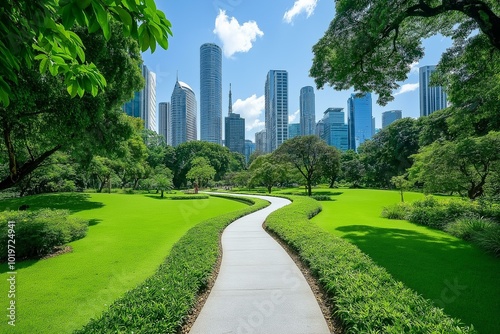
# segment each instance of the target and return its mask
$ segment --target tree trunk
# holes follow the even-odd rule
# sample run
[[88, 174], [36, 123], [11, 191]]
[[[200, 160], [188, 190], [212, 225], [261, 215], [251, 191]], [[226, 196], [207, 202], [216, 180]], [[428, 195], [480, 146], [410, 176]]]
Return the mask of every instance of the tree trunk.
[[334, 186], [335, 178], [330, 178], [330, 181], [329, 188], [333, 188]]
[[268, 193], [271, 194], [272, 186], [267, 186]]
[[403, 188], [401, 188], [400, 191], [401, 198], [401, 202], [404, 203], [404, 199]]
[[312, 187], [311, 182], [309, 179], [307, 182], [307, 188], [309, 198], [311, 195], [312, 197]]
[[164, 198], [164, 190], [161, 190], [161, 198]]

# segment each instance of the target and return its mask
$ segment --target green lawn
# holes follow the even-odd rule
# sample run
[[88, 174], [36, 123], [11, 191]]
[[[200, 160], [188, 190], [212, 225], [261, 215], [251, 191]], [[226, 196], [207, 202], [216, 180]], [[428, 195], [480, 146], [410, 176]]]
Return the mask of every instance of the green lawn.
[[[383, 207], [399, 201], [399, 193], [391, 191], [343, 189], [335, 189], [330, 192], [335, 194], [330, 202], [321, 202], [324, 210], [311, 220], [329, 232], [348, 240], [356, 245], [376, 262], [387, 269], [394, 277], [444, 309], [446, 313], [461, 319], [468, 324], [472, 323], [479, 332], [485, 334], [500, 333], [500, 322], [498, 318], [500, 311], [500, 260], [484, 253], [472, 245], [440, 231], [398, 220], [390, 220], [379, 217]], [[421, 198], [422, 194], [412, 193], [405, 193], [405, 200], [409, 201]], [[314, 193], [326, 193], [330, 190], [322, 189]]]
[[[175, 201], [166, 199], [161, 200], [155, 195], [91, 194], [57, 194], [31, 197], [0, 202], [0, 211], [7, 208], [16, 209], [21, 203], [28, 203], [31, 209], [45, 206], [70, 209], [74, 214], [92, 220], [86, 238], [71, 243], [73, 252], [45, 260], [21, 262], [17, 264], [17, 321], [14, 333], [69, 333], [83, 326], [90, 318], [98, 315], [126, 291], [133, 288], [152, 274], [168, 254], [173, 244], [192, 227], [203, 220], [246, 207], [243, 203], [220, 198]], [[6, 266], [2, 266], [0, 277], [2, 294], [7, 293]], [[5, 314], [0, 326], [0, 332], [8, 332]], [[7, 307], [7, 301], [3, 297], [0, 306], [4, 311]]]

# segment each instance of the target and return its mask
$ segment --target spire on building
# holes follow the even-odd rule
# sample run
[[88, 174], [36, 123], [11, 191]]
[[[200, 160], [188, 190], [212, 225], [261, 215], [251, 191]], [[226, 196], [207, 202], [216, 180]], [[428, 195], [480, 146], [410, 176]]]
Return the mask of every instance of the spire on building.
[[229, 100], [228, 113], [229, 115], [232, 114], [232, 97], [231, 86], [231, 82], [230, 85], [229, 96]]

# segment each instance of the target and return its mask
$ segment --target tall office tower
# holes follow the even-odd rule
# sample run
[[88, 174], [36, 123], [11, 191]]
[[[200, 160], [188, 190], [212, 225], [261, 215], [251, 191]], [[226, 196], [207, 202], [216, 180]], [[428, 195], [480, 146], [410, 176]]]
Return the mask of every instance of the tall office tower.
[[389, 110], [391, 111], [386, 111], [382, 113], [382, 129], [386, 128], [388, 126], [397, 120], [401, 119], [402, 117], [402, 111], [400, 110]]
[[197, 106], [194, 92], [188, 84], [177, 80], [171, 98], [171, 139], [172, 141], [171, 145], [175, 147], [182, 143], [189, 141], [193, 141], [197, 139], [197, 129], [196, 122]]
[[349, 149], [357, 150], [360, 144], [367, 140], [371, 139], [373, 135], [372, 104], [371, 93], [365, 93], [360, 97], [355, 94], [351, 94], [351, 96], [348, 100], [348, 125]]
[[245, 155], [247, 165], [250, 159], [251, 154], [255, 151], [255, 143], [254, 143], [250, 140], [245, 140]]
[[300, 89], [300, 122], [301, 128], [300, 135], [311, 135], [315, 134], [316, 121], [315, 118], [315, 97], [314, 88], [311, 86], [307, 86]]
[[144, 127], [153, 131], [158, 132], [157, 124], [156, 103], [156, 77], [155, 73], [150, 71], [145, 65], [141, 65], [142, 74], [145, 80], [145, 86], [141, 91], [135, 92], [134, 97], [131, 101], [127, 102], [123, 107], [124, 112], [129, 116], [141, 118], [144, 123]]
[[201, 140], [222, 145], [222, 52], [220, 47], [212, 43], [205, 43], [200, 48], [200, 137]]
[[293, 123], [288, 125], [288, 139], [292, 139], [293, 138], [301, 135], [301, 124], [299, 123]]
[[325, 137], [324, 136], [325, 127], [323, 119], [320, 119], [317, 123], [315, 127], [315, 135], [321, 139]]
[[436, 66], [430, 65], [432, 66], [426, 66], [420, 67], [419, 72], [419, 80], [420, 102], [420, 116], [427, 116], [437, 110], [443, 109], [447, 107], [447, 96], [443, 89], [443, 87], [439, 86], [430, 86], [430, 79], [431, 75], [435, 70]]
[[266, 153], [271, 153], [281, 145], [284, 141], [288, 139], [288, 73], [284, 70], [270, 70], [267, 75], [265, 86], [265, 122], [267, 142], [266, 147]]
[[345, 113], [343, 112], [343, 108], [329, 108], [324, 112], [323, 121], [324, 127], [323, 138], [321, 139], [325, 140], [328, 145], [336, 147], [340, 150], [345, 151], [349, 149], [348, 144], [348, 127], [345, 121]]
[[230, 85], [229, 96], [229, 100], [228, 115], [225, 119], [225, 145], [230, 151], [239, 153], [245, 156], [245, 119], [240, 117], [240, 115], [232, 112], [232, 98], [231, 87]]
[[255, 133], [255, 150], [260, 152], [261, 153], [265, 153], [266, 151], [267, 140], [266, 137], [266, 131], [265, 129]]
[[159, 130], [159, 134], [163, 136], [167, 145], [171, 145], [171, 133], [172, 129], [171, 124], [171, 106], [170, 102], [160, 102], [159, 105], [159, 122], [158, 126]]

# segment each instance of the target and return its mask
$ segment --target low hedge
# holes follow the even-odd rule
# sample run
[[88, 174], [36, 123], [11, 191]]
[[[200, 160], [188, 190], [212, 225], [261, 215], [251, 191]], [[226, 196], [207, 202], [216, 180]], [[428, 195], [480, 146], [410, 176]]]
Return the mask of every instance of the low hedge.
[[172, 200], [191, 200], [204, 199], [208, 199], [209, 197], [208, 195], [200, 194], [193, 194], [191, 195], [181, 195], [169, 196], [168, 198]]
[[202, 222], [191, 229], [173, 246], [169, 255], [157, 270], [155, 274], [117, 300], [97, 319], [93, 319], [86, 325], [75, 333], [146, 333], [150, 334], [159, 333], [177, 333], [191, 310], [197, 302], [197, 296], [207, 285], [214, 270], [219, 254], [219, 241], [220, 235], [225, 227], [238, 218], [260, 209], [268, 205], [266, 201], [256, 199], [250, 201], [255, 205], [234, 212], [225, 214]]
[[[12, 221], [16, 223], [12, 230], [15, 241], [15, 252], [17, 261], [25, 259], [42, 257], [53, 252], [54, 248], [64, 245], [72, 241], [80, 239], [86, 235], [88, 227], [88, 221], [77, 217], [70, 216], [70, 212], [66, 210], [43, 209], [35, 211], [8, 211], [0, 212], [0, 244], [6, 245], [9, 238], [9, 233], [8, 222]], [[7, 259], [7, 247], [5, 246], [0, 252], [0, 262], [5, 262]]]
[[319, 280], [335, 309], [332, 314], [341, 321], [346, 333], [476, 333], [473, 327], [464, 326], [458, 319], [452, 318], [424, 298], [394, 279], [384, 268], [377, 266], [371, 258], [362, 252], [354, 245], [323, 230], [308, 220], [316, 213], [320, 211], [320, 204], [315, 200], [300, 196], [288, 196], [294, 203], [272, 213], [266, 221], [266, 226], [298, 253], [301, 259]]

